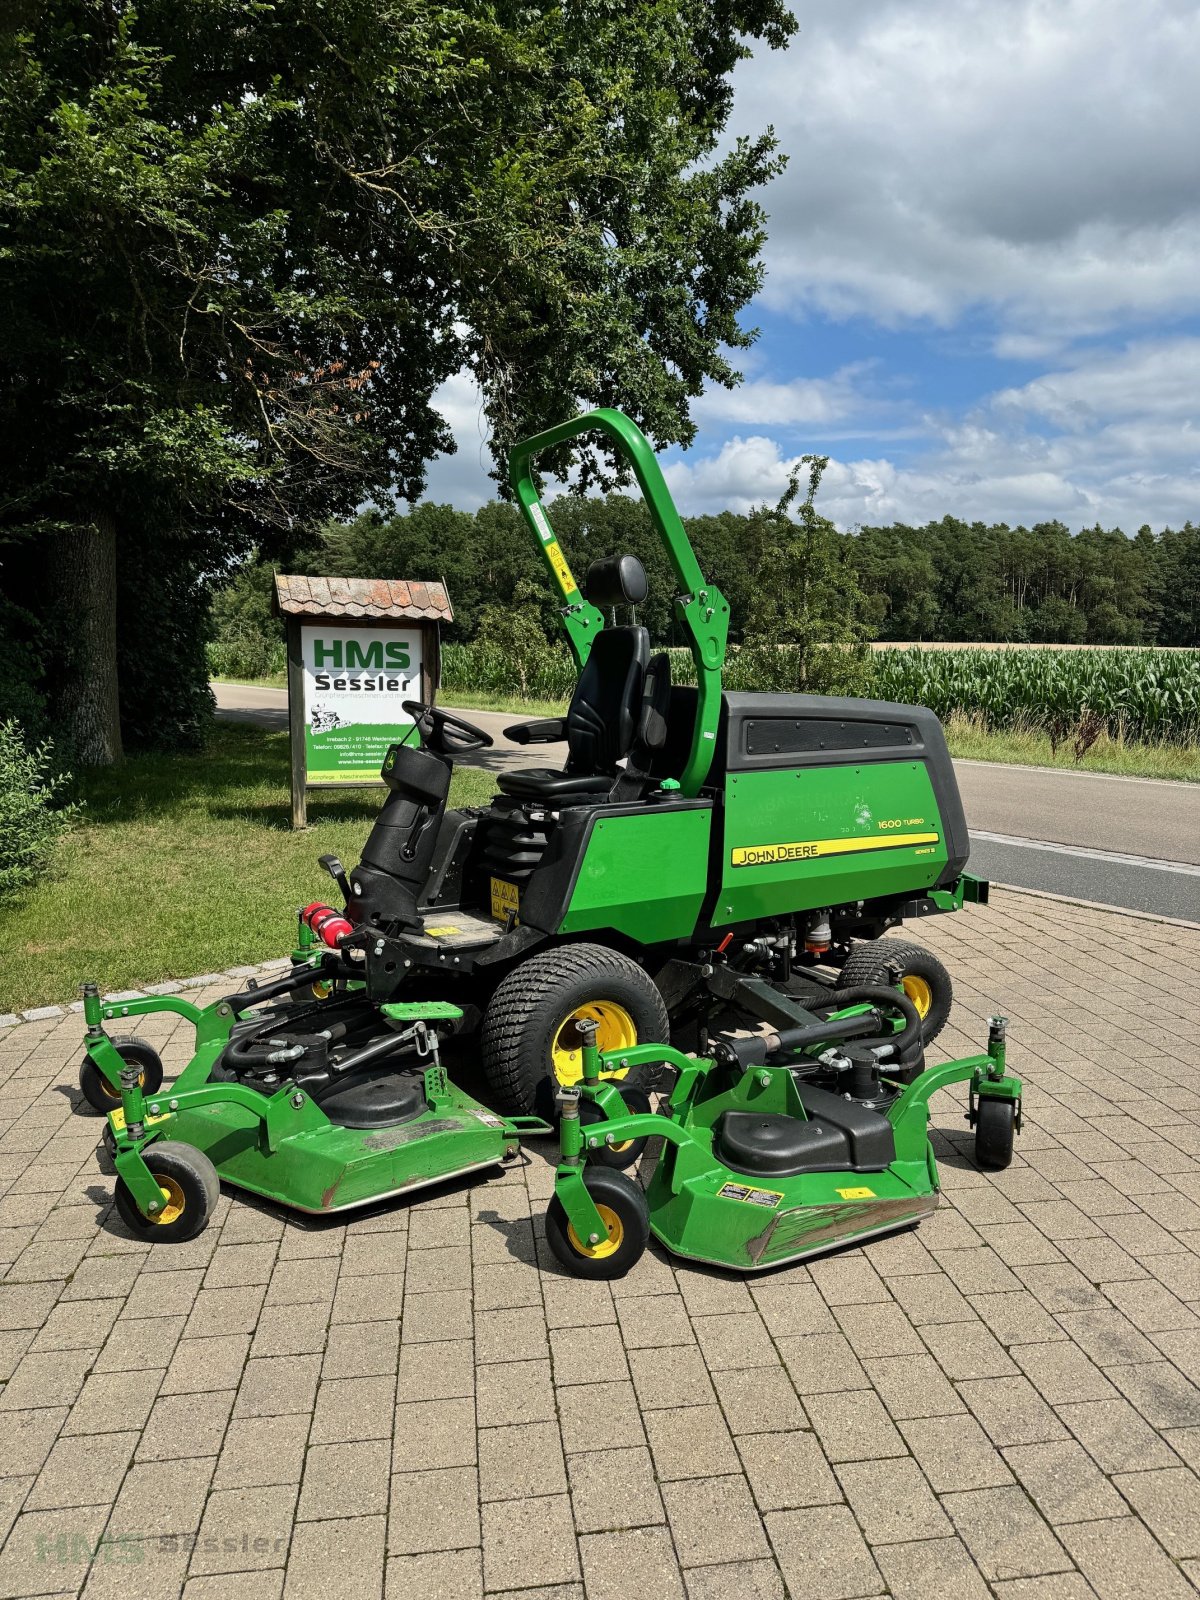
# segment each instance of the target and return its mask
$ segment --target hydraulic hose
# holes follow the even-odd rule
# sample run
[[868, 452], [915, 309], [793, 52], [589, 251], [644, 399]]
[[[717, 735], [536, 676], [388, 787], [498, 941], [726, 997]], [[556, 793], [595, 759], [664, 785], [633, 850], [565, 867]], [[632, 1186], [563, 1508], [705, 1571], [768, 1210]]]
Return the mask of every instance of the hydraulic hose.
[[851, 1005], [866, 1003], [879, 1010], [900, 1012], [905, 1020], [905, 1028], [898, 1034], [888, 1034], [883, 1041], [893, 1046], [898, 1056], [911, 1045], [922, 1043], [922, 1024], [920, 1016], [913, 1002], [902, 990], [881, 985], [861, 985], [834, 992], [829, 1003], [839, 1010]]

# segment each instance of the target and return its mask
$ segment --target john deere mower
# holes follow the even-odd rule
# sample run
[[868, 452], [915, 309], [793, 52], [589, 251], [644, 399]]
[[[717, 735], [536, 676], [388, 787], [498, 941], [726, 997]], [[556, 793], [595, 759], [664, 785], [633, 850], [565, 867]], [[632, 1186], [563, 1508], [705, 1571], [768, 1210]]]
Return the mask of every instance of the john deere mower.
[[[579, 677], [566, 715], [510, 726], [506, 735], [521, 745], [566, 744], [563, 763], [501, 772], [490, 805], [448, 809], [453, 758], [493, 743], [487, 732], [434, 705], [408, 702], [414, 737], [389, 749], [381, 773], [388, 792], [356, 867], [322, 856], [342, 904], [306, 907], [290, 973], [201, 1012], [173, 996], [107, 1006], [94, 991], [86, 999], [89, 1030], [80, 1084], [87, 1104], [108, 1113], [127, 1216], [162, 1230], [169, 1163], [188, 1145], [207, 1153], [220, 1177], [292, 1204], [325, 1212], [513, 1156], [520, 1134], [549, 1130], [558, 1091], [583, 1079], [582, 1025], [594, 1024], [600, 1082], [618, 1085], [626, 1114], [649, 1115], [647, 1092], [668, 1083], [674, 1052], [703, 1050], [713, 1026], [788, 1030], [801, 1010], [820, 1020], [865, 986], [901, 997], [908, 1022], [887, 1064], [891, 1083], [910, 1083], [923, 1069], [923, 1048], [945, 1024], [953, 996], [946, 968], [921, 946], [882, 936], [905, 921], [986, 900], [987, 884], [964, 873], [969, 843], [952, 767], [938, 720], [923, 707], [799, 694], [734, 694], [721, 689], [730, 608], [701, 571], [647, 439], [621, 412], [599, 409], [518, 444], [510, 460], [511, 486], [556, 590]], [[675, 578], [674, 616], [689, 642], [696, 684], [672, 684], [668, 654], [652, 651], [635, 609], [647, 597], [646, 571], [630, 554], [593, 560], [581, 591], [540, 502], [532, 464], [539, 454], [597, 432], [630, 464]], [[135, 1036], [109, 1039], [103, 1024], [162, 1009], [184, 1014], [196, 1027], [196, 1056], [168, 1095], [155, 1051]], [[476, 1099], [445, 1076], [439, 1051], [450, 1035], [475, 1056], [482, 1083]], [[604, 1104], [589, 1096], [577, 1107], [582, 1118], [605, 1116]]]

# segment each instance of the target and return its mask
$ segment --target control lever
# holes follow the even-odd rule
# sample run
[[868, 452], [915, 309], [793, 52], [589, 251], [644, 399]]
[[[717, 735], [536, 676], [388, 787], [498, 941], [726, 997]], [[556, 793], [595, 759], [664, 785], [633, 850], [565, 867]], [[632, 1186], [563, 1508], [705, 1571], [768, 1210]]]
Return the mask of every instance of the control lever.
[[328, 872], [341, 892], [345, 902], [349, 903], [352, 898], [351, 886], [345, 869], [339, 858], [333, 854], [326, 854], [318, 857], [318, 864]]

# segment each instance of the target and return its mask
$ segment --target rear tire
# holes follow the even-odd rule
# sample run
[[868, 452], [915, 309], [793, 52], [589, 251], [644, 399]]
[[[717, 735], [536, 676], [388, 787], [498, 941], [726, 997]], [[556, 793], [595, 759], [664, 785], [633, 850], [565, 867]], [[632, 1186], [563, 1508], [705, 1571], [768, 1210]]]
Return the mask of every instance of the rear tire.
[[565, 1209], [556, 1195], [551, 1199], [546, 1218], [547, 1243], [558, 1261], [572, 1274], [583, 1278], [609, 1280], [623, 1277], [644, 1253], [649, 1239], [649, 1210], [644, 1192], [634, 1180], [603, 1166], [589, 1166], [584, 1170], [583, 1182], [599, 1209], [608, 1229], [608, 1238], [593, 1246], [579, 1239], [570, 1225]]
[[[600, 1019], [599, 1046], [606, 1048], [606, 1033], [613, 1046], [667, 1042], [670, 1038], [668, 1013], [659, 990], [644, 969], [622, 953], [596, 944], [571, 944], [540, 951], [509, 973], [496, 989], [485, 1013], [481, 1036], [482, 1067], [495, 1109], [513, 1114], [537, 1113], [548, 1118], [555, 1114], [554, 1097], [558, 1084], [579, 1082], [579, 1058], [566, 1031], [574, 1016], [589, 1014]], [[655, 1069], [642, 1066], [602, 1077], [645, 1090], [653, 1088]]]
[[143, 1214], [123, 1180], [118, 1176], [115, 1192], [116, 1208], [122, 1220], [131, 1231], [152, 1243], [181, 1243], [196, 1237], [208, 1225], [220, 1194], [219, 1177], [213, 1164], [203, 1152], [185, 1143], [156, 1141], [143, 1151], [143, 1159], [164, 1193], [164, 1209], [161, 1216], [152, 1218]]
[[853, 944], [841, 972], [838, 989], [874, 984], [893, 985], [895, 981], [889, 968], [898, 967], [899, 985], [913, 1002], [922, 1018], [922, 1037], [926, 1046], [936, 1038], [948, 1021], [953, 1001], [953, 987], [949, 972], [941, 961], [928, 950], [914, 943], [890, 938], [882, 938], [872, 941], [859, 941]]
[[[145, 1095], [157, 1094], [163, 1082], [163, 1067], [160, 1055], [149, 1042], [137, 1036], [119, 1036], [110, 1041], [124, 1061], [141, 1066], [141, 1085]], [[87, 1108], [105, 1116], [121, 1104], [120, 1090], [114, 1090], [89, 1056], [85, 1055], [79, 1070], [79, 1085]]]

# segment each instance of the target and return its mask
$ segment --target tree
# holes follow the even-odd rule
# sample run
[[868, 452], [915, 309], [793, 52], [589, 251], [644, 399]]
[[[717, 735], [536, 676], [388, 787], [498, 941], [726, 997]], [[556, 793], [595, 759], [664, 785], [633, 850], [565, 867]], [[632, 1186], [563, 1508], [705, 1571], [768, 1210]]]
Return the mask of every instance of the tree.
[[[221, 572], [232, 557], [361, 508], [419, 495], [426, 462], [454, 442], [432, 399], [439, 383], [466, 367], [481, 383], [497, 462], [513, 439], [590, 405], [621, 405], [660, 446], [693, 437], [688, 405], [708, 381], [737, 382], [728, 354], [752, 341], [737, 319], [760, 283], [764, 214], [754, 194], [780, 167], [771, 133], [723, 145], [734, 66], [756, 38], [781, 48], [796, 26], [781, 0], [672, 0], [636, 4], [409, 0], [141, 0], [13, 0], [0, 49], [0, 290], [8, 313], [0, 358], [0, 416], [12, 465], [0, 507], [0, 538], [40, 541], [50, 611], [67, 618], [56, 685], [60, 716], [83, 760], [102, 763], [120, 756], [123, 691], [117, 676], [117, 596], [124, 553], [153, 539], [157, 562]], [[584, 462], [582, 485], [611, 475], [599, 455]]]
[[[847, 542], [831, 522], [816, 512], [815, 499], [828, 457], [805, 455], [790, 476], [786, 491], [774, 508], [764, 508], [751, 520], [750, 543], [755, 567], [757, 603], [745, 631], [745, 649], [753, 655], [759, 679], [781, 689], [796, 688], [813, 693], [861, 693], [865, 680], [865, 645], [871, 636], [866, 599], [859, 587]], [[793, 522], [790, 512], [799, 495], [802, 468], [807, 467], [808, 486]]]

